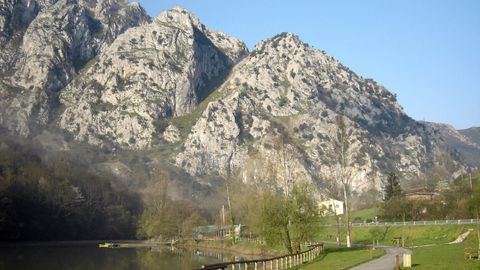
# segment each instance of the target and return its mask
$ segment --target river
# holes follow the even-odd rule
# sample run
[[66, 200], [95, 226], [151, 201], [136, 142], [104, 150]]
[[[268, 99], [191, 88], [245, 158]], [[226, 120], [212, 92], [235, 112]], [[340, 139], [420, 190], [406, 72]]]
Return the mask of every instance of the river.
[[99, 248], [95, 246], [70, 246], [66, 247], [4, 247], [0, 248], [0, 270], [63, 270], [67, 269], [72, 270], [88, 270], [92, 269], [107, 270], [125, 270], [129, 269], [152, 270], [190, 270], [194, 268], [198, 268], [205, 264], [210, 264], [225, 261], [244, 259], [251, 259], [249, 258], [239, 258], [227, 253], [223, 253], [217, 250], [213, 251], [190, 249], [181, 249], [166, 247], [158, 247], [150, 248], [146, 247], [128, 248]]

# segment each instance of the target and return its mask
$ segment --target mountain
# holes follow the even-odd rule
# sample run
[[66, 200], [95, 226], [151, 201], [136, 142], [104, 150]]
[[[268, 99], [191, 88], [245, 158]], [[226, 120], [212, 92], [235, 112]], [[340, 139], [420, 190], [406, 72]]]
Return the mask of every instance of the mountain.
[[353, 189], [359, 192], [381, 186], [381, 181], [389, 171], [395, 171], [405, 177], [415, 177], [437, 165], [457, 174], [463, 171], [462, 159], [453, 152], [439, 127], [411, 119], [398, 103], [395, 95], [373, 80], [362, 78], [322, 51], [309, 46], [292, 33], [283, 33], [261, 42], [250, 53], [242, 41], [220, 32], [211, 31], [195, 16], [177, 5], [152, 20], [138, 4], [125, 1], [89, 0], [39, 1], [10, 1], [0, 3], [1, 47], [5, 51], [0, 64], [0, 126], [9, 133], [37, 139], [46, 145], [54, 141], [44, 132], [63, 135], [64, 140], [57, 145], [82, 144], [96, 147], [110, 155], [111, 161], [97, 171], [129, 171], [129, 164], [118, 162], [119, 155], [138, 155], [153, 164], [160, 163], [176, 172], [180, 179], [194, 179], [207, 186], [216, 186], [218, 178], [236, 178], [253, 185], [269, 185], [288, 190], [293, 182], [302, 181], [313, 183], [322, 191], [334, 186], [338, 178], [337, 154], [335, 148], [338, 121], [341, 117], [345, 124], [350, 145], [347, 155], [349, 173], [353, 181]]
[[0, 23], [1, 31], [0, 46], [2, 53], [0, 60], [0, 124], [13, 132], [27, 137], [35, 126], [45, 126], [50, 120], [54, 111], [58, 106], [58, 94], [80, 71], [84, 65], [115, 40], [118, 35], [130, 28], [148, 22], [149, 18], [144, 9], [135, 3], [130, 3], [126, 0], [122, 1], [96, 0], [57, 0], [43, 1], [27, 0], [7, 0], [0, 3]]
[[480, 166], [480, 128], [473, 127], [473, 128], [461, 130], [456, 130], [452, 125], [434, 123], [428, 122], [424, 123], [434, 128], [440, 132], [441, 136], [446, 142], [450, 149], [457, 152], [461, 159], [467, 164], [472, 167], [476, 167]]
[[130, 29], [118, 38], [86, 68], [84, 72], [78, 76], [62, 92], [60, 99], [65, 108], [60, 120], [60, 127], [72, 133], [77, 140], [100, 145], [110, 142], [125, 148], [138, 149], [149, 147], [158, 136], [158, 130], [164, 119], [189, 113], [203, 99], [215, 89], [215, 81], [222, 81], [234, 64], [247, 54], [245, 44], [222, 33], [212, 32], [200, 23], [196, 17], [179, 7], [175, 7], [171, 10], [163, 13], [149, 24]]
[[176, 164], [193, 175], [214, 174], [238, 176], [246, 182], [264, 182], [274, 178], [277, 185], [286, 187], [291, 179], [312, 181], [319, 187], [329, 186], [328, 180], [337, 180], [336, 154], [333, 148], [337, 130], [336, 118], [343, 115], [347, 126], [351, 133], [351, 145], [348, 156], [354, 188], [361, 191], [379, 185], [383, 175], [392, 169], [406, 176], [418, 175], [428, 168], [434, 166], [446, 166], [453, 170], [459, 165], [456, 161], [444, 157], [449, 156], [446, 146], [438, 136], [436, 130], [412, 119], [406, 115], [393, 94], [372, 80], [362, 78], [322, 51], [310, 47], [291, 33], [283, 33], [257, 45], [249, 56], [238, 64], [218, 91], [218, 98], [211, 101], [191, 129], [181, 151], [176, 158]]
[[472, 142], [478, 145], [480, 145], [480, 127], [471, 127], [473, 128], [458, 130], [458, 132], [467, 137]]

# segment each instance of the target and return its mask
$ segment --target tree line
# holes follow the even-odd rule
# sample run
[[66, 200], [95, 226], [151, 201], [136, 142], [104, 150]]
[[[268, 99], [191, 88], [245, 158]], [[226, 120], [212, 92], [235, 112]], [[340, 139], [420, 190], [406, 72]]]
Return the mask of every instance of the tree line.
[[50, 156], [47, 161], [41, 159], [39, 153], [21, 145], [11, 142], [7, 144], [2, 142], [0, 149], [0, 241], [51, 240], [110, 239], [130, 239], [136, 236], [136, 218], [142, 210], [142, 203], [138, 195], [127, 190], [113, 189], [110, 179], [100, 177], [88, 172], [88, 168], [76, 163], [68, 153], [60, 152]]
[[[444, 188], [438, 189], [436, 185], [422, 187], [422, 192], [428, 194], [418, 198], [408, 198], [408, 190], [403, 188], [400, 184], [400, 179], [395, 173], [391, 172], [384, 182], [384, 199], [381, 205], [383, 214], [382, 218], [386, 220], [402, 221], [403, 220], [429, 220], [460, 219], [477, 218], [480, 198], [480, 171], [470, 173], [460, 176], [450, 182], [448, 182]], [[432, 180], [425, 180], [426, 184]]]

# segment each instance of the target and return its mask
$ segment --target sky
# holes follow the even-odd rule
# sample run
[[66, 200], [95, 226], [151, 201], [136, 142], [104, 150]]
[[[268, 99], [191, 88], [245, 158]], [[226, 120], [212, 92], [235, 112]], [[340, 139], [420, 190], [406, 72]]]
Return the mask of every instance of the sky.
[[363, 77], [373, 79], [397, 95], [400, 104], [413, 119], [452, 124], [457, 130], [480, 125], [480, 0], [399, 0], [395, 1], [381, 0], [297, 0], [293, 1], [273, 0], [246, 0], [238, 1], [216, 0], [179, 0], [175, 1], [139, 0], [141, 4], [151, 16], [157, 16], [160, 12], [178, 4], [196, 15], [210, 30], [221, 31], [244, 41], [251, 50], [256, 43], [272, 37], [281, 32], [292, 32], [298, 35], [301, 40], [316, 48], [323, 50]]

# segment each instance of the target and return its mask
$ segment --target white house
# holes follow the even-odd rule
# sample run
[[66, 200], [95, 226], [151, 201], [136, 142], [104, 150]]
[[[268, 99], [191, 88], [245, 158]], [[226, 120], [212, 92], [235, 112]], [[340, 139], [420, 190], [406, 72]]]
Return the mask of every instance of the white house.
[[329, 199], [327, 200], [319, 203], [319, 207], [323, 214], [324, 215], [343, 215], [344, 213], [344, 202], [333, 199]]

